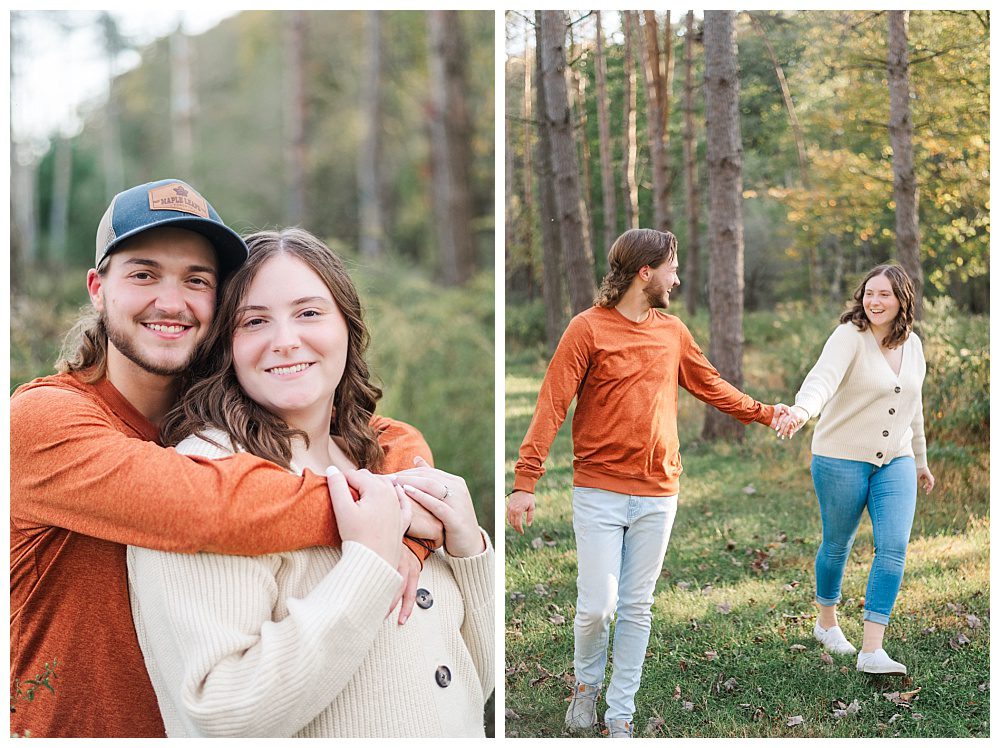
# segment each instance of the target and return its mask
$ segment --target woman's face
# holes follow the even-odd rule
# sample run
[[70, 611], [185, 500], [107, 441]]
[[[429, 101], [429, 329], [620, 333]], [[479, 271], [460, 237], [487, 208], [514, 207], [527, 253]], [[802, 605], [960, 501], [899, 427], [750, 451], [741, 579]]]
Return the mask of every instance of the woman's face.
[[291, 425], [303, 425], [318, 417], [330, 418], [335, 390], [343, 377], [348, 347], [347, 322], [323, 280], [304, 262], [289, 254], [279, 254], [266, 261], [259, 270], [236, 313], [236, 325], [232, 343], [235, 373], [241, 387], [250, 398]]
[[865, 285], [862, 303], [867, 317], [873, 326], [879, 327], [890, 324], [898, 315], [900, 308], [900, 303], [895, 295], [889, 278], [884, 273], [870, 278]]

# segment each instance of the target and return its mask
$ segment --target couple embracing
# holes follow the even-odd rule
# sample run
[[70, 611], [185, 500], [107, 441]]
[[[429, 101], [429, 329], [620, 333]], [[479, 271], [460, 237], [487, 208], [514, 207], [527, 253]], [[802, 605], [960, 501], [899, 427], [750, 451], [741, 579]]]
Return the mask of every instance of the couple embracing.
[[[877, 266], [866, 275], [791, 406], [761, 404], [725, 381], [706, 358], [682, 321], [658, 310], [669, 308], [671, 292], [679, 286], [677, 241], [673, 233], [633, 228], [619, 237], [608, 252], [608, 269], [593, 307], [572, 318], [547, 369], [528, 431], [521, 445], [507, 511], [508, 521], [520, 533], [535, 513], [534, 491], [552, 442], [576, 397], [572, 429], [574, 457], [573, 517], [578, 567], [574, 643], [575, 685], [566, 716], [566, 727], [576, 730], [595, 727], [608, 654], [609, 623], [616, 614], [612, 675], [607, 689], [605, 720], [609, 737], [632, 738], [635, 702], [650, 632], [652, 600], [676, 512], [681, 465], [677, 427], [678, 387], [742, 422], [766, 424], [785, 439], [822, 412], [812, 442], [812, 472], [824, 530], [815, 563], [818, 618], [813, 635], [830, 652], [856, 655], [859, 672], [905, 674], [906, 666], [890, 658], [881, 644], [900, 587], [919, 481], [928, 492], [935, 480], [927, 466], [920, 392], [926, 368], [920, 340], [912, 331], [915, 292], [905, 272], [896, 265]], [[864, 509], [872, 519], [876, 553], [865, 598], [864, 635], [859, 652], [846, 638], [836, 622], [844, 569]]]
[[11, 656], [12, 732], [39, 737], [261, 736], [352, 737], [483, 736], [483, 702], [493, 688], [493, 548], [479, 526], [464, 479], [432, 467], [430, 449], [416, 428], [374, 413], [382, 391], [372, 382], [364, 356], [369, 340], [358, 295], [341, 259], [305, 230], [263, 231], [241, 239], [190, 184], [162, 179], [117, 194], [98, 228], [95, 261], [86, 282], [92, 305], [70, 337], [58, 373], [21, 386], [11, 399]]

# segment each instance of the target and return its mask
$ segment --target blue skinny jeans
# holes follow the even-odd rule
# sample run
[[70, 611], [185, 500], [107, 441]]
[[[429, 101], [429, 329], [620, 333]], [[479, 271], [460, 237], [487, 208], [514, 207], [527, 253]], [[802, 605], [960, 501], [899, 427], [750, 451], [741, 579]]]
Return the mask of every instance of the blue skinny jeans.
[[867, 508], [873, 528], [875, 554], [869, 574], [865, 598], [864, 620], [887, 625], [901, 584], [908, 542], [915, 510], [917, 485], [915, 462], [911, 456], [898, 457], [880, 467], [864, 462], [813, 455], [811, 469], [822, 520], [822, 541], [815, 560], [816, 601], [823, 606], [835, 605], [841, 601], [841, 585], [846, 564], [863, 512]]

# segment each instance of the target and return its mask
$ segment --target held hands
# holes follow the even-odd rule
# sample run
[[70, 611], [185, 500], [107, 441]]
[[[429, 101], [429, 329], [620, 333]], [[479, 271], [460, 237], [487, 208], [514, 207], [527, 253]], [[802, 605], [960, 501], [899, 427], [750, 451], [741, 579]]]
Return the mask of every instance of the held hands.
[[[411, 520], [412, 508], [406, 496], [399, 496], [394, 486], [387, 478], [373, 474], [366, 470], [351, 471], [345, 474], [332, 465], [326, 472], [333, 511], [343, 540], [358, 542], [370, 548], [394, 568], [398, 566], [402, 547], [402, 536]], [[360, 498], [356, 503], [350, 494], [349, 485], [358, 491]]]
[[444, 528], [444, 546], [447, 553], [454, 557], [468, 557], [478, 555], [487, 548], [476, 517], [470, 494], [463, 478], [432, 467], [419, 456], [414, 458], [415, 468], [395, 473], [391, 477], [401, 492], [440, 521]]
[[808, 420], [808, 414], [804, 409], [798, 406], [790, 406], [780, 404], [775, 407], [775, 416], [770, 426], [777, 432], [779, 439], [787, 439], [792, 437]]
[[510, 496], [507, 509], [507, 519], [511, 526], [519, 533], [523, 535], [524, 531], [522, 524], [522, 520], [526, 518], [526, 525], [531, 526], [533, 519], [535, 508], [535, 501], [534, 494], [524, 491], [513, 491]]

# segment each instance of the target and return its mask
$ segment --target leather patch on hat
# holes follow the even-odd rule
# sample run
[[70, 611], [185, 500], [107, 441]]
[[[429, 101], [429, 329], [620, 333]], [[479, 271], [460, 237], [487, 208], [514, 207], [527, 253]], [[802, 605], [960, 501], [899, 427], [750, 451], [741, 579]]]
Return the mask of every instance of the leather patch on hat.
[[150, 210], [168, 210], [184, 212], [206, 218], [210, 218], [207, 201], [187, 185], [177, 182], [151, 189], [148, 193]]

